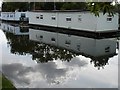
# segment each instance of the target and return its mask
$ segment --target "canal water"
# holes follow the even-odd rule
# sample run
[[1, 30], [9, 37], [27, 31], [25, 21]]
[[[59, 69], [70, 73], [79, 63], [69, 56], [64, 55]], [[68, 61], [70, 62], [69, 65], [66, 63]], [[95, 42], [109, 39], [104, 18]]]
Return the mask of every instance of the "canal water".
[[118, 88], [118, 59], [119, 45], [119, 41], [117, 38], [97, 39], [90, 38], [69, 34], [71, 33], [67, 34], [56, 32], [52, 32], [44, 30], [24, 27], [18, 27], [20, 26], [15, 24], [1, 23], [0, 28], [0, 43], [1, 47], [0, 51], [1, 59], [2, 59], [0, 63], [2, 72], [8, 79], [12, 81], [16, 88]]

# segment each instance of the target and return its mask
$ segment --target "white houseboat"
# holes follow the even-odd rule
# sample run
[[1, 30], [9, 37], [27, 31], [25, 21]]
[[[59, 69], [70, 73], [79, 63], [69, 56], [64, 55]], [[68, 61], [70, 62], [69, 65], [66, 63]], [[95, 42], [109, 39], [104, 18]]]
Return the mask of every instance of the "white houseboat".
[[17, 12], [1, 12], [1, 19], [4, 21], [13, 21], [17, 22], [22, 21], [28, 21], [28, 19], [27, 12], [19, 12], [15, 11]]
[[95, 16], [95, 15], [88, 11], [60, 11], [55, 10], [51, 11], [37, 11], [29, 12], [29, 24], [34, 25], [38, 25], [54, 27], [64, 28], [68, 29], [72, 29], [84, 31], [95, 32], [113, 32], [118, 30], [118, 16], [117, 12], [114, 16], [114, 17], [107, 14], [103, 15], [102, 11], [101, 13], [100, 11], [99, 17]]
[[82, 53], [89, 56], [94, 57], [100, 57], [114, 55], [116, 54], [116, 41], [112, 39], [96, 39], [84, 37], [73, 35], [64, 34], [55, 32], [43, 31], [44, 30], [31, 29], [30, 27], [29, 32], [29, 36], [30, 40], [43, 43], [53, 45], [59, 47], [60, 47], [73, 51], [77, 53]]

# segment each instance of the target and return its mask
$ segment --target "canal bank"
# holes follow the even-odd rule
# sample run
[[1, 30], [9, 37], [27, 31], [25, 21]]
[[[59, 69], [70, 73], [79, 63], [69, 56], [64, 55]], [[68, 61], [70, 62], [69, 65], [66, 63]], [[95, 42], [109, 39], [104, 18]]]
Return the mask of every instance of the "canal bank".
[[1, 80], [0, 84], [0, 88], [4, 90], [4, 89], [8, 89], [17, 90], [11, 81], [6, 78], [5, 75], [3, 75], [0, 71], [0, 82]]

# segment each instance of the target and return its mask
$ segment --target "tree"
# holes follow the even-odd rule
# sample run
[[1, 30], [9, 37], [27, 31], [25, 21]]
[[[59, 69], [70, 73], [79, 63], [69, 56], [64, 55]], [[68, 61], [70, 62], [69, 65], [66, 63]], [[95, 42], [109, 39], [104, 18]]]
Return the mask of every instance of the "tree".
[[83, 2], [67, 2], [63, 4], [61, 8], [61, 10], [85, 10], [87, 8], [87, 4]]
[[120, 27], [120, 4], [117, 4], [117, 10], [119, 14], [119, 29]]
[[87, 3], [83, 2], [29, 2], [31, 3], [25, 2], [4, 2], [2, 6], [2, 11], [16, 11], [14, 10], [19, 9], [19, 11], [35, 10], [55, 10], [53, 9], [60, 10], [88, 10], [95, 14], [95, 16], [99, 16], [99, 12], [103, 12], [103, 14], [108, 13], [111, 15], [115, 15], [114, 14], [116, 10], [116, 7], [120, 5], [115, 4], [117, 5], [114, 6], [110, 3], [112, 2], [91, 2]]
[[95, 2], [97, 3], [91, 2], [93, 3], [88, 3], [88, 8], [91, 12], [95, 14], [95, 16], [99, 16], [99, 12], [101, 12], [102, 10], [103, 14], [107, 13], [111, 15], [114, 15], [115, 11], [115, 6], [112, 5], [111, 2]]
[[18, 9], [20, 11], [27, 11], [29, 6], [27, 5], [29, 5], [28, 2], [3, 2], [2, 7], [2, 11], [14, 12], [14, 11]]

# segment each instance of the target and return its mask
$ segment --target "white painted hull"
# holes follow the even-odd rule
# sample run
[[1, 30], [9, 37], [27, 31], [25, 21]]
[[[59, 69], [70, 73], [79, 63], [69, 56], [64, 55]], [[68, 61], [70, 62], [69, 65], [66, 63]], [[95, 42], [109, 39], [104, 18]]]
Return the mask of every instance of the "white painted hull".
[[25, 17], [22, 18], [27, 19], [28, 18], [27, 13], [28, 12], [1, 12], [1, 20], [10, 21], [19, 21], [17, 22], [21, 21], [22, 14], [26, 15], [25, 16]]
[[[89, 12], [29, 12], [29, 24], [37, 25], [41, 25], [48, 26], [56, 27], [60, 28], [59, 27], [63, 28], [72, 29], [87, 31], [93, 32], [97, 32], [112, 31], [117, 31], [118, 29], [118, 14], [115, 14], [113, 18], [112, 16], [112, 21], [107, 21], [108, 16], [106, 15], [108, 14], [104, 15], [101, 12], [99, 17], [97, 17], [93, 14], [92, 14]], [[66, 18], [69, 17], [71, 18], [71, 21], [66, 21]], [[54, 20], [51, 19], [53, 16], [57, 18]], [[40, 19], [40, 15], [43, 15], [43, 19]], [[77, 19], [81, 18], [80, 19], [80, 20]]]

